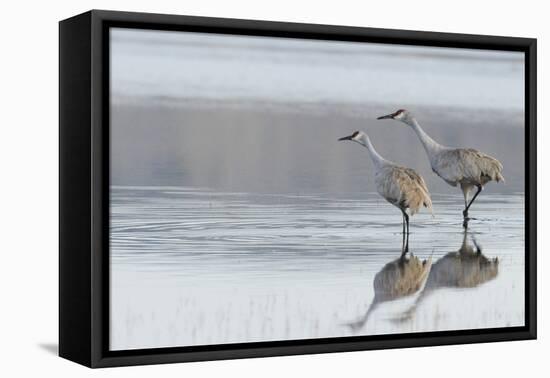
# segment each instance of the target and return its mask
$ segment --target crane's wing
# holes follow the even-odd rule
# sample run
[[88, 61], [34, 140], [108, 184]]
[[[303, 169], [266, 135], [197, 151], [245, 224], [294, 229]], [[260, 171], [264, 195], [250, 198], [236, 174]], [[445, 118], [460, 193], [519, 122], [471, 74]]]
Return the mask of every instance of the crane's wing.
[[455, 183], [466, 180], [483, 185], [489, 181], [504, 181], [502, 174], [503, 165], [498, 160], [475, 149], [454, 149], [443, 152], [436, 158], [436, 173], [449, 183]]
[[479, 179], [482, 185], [492, 180], [497, 182], [504, 181], [502, 173], [503, 166], [497, 159], [474, 149], [462, 149], [461, 153], [463, 157], [462, 159], [464, 163], [465, 174], [475, 179]]
[[433, 211], [431, 197], [427, 186], [424, 180], [421, 175], [414, 170], [410, 168], [405, 168], [403, 171], [409, 179], [407, 184], [408, 188], [406, 198], [412, 215], [419, 210], [421, 206], [427, 207], [433, 216]]
[[384, 191], [383, 196], [387, 198], [390, 202], [407, 207], [412, 215], [419, 211], [422, 206], [427, 207], [433, 215], [431, 196], [424, 180], [414, 169], [394, 165], [385, 177], [383, 188]]

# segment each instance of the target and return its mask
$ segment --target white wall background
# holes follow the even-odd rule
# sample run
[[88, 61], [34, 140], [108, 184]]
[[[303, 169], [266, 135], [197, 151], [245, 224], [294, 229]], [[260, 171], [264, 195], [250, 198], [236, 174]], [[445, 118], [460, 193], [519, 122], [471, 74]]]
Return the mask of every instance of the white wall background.
[[[548, 303], [543, 297], [550, 283], [544, 275], [550, 268], [545, 253], [550, 244], [544, 233], [550, 221], [542, 215], [550, 209], [544, 194], [548, 189], [549, 177], [542, 172], [550, 154], [544, 147], [550, 139], [543, 108], [550, 100], [548, 93], [550, 34], [544, 2], [527, 0], [514, 2], [465, 0], [451, 2], [418, 0], [414, 1], [356, 1], [340, 0], [331, 2], [290, 0], [255, 1], [251, 0], [121, 1], [81, 1], [33, 2], [29, 1], [5, 2], [2, 9], [1, 44], [0, 168], [2, 173], [0, 218], [3, 242], [0, 247], [0, 375], [6, 377], [42, 375], [61, 377], [102, 376], [116, 377], [177, 376], [272, 377], [304, 375], [313, 376], [422, 376], [426, 377], [499, 376], [540, 376], [537, 371], [546, 371], [550, 331], [543, 314], [548, 314]], [[92, 8], [331, 24], [533, 37], [539, 38], [538, 80], [539, 166], [539, 341], [533, 341], [302, 356], [110, 369], [92, 371], [55, 356], [57, 343], [58, 151], [57, 101], [58, 21]]]

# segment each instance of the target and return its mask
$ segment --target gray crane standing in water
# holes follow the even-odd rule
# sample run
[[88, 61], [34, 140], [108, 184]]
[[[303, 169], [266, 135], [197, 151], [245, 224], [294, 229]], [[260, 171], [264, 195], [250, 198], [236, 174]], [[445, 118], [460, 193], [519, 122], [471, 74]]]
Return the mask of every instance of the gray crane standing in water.
[[[421, 142], [428, 156], [433, 171], [446, 182], [452, 186], [460, 185], [464, 196], [463, 227], [467, 228], [469, 219], [468, 212], [471, 206], [479, 194], [483, 189], [484, 185], [491, 181], [501, 182], [505, 180], [502, 174], [502, 164], [496, 159], [477, 150], [468, 148], [454, 148], [441, 145], [434, 140], [424, 131], [411, 113], [401, 108], [394, 113], [379, 117], [376, 119], [392, 119], [400, 121], [411, 127], [417, 135]], [[470, 191], [475, 187], [477, 190], [471, 200], [469, 200]]]
[[356, 131], [352, 135], [340, 138], [339, 141], [353, 141], [363, 146], [367, 149], [374, 164], [375, 172], [375, 182], [378, 193], [393, 205], [401, 210], [403, 217], [403, 235], [406, 235], [407, 242], [404, 245], [404, 252], [408, 252], [409, 216], [407, 209], [411, 216], [420, 210], [423, 206], [432, 211], [432, 203], [430, 195], [424, 179], [413, 169], [400, 166], [383, 158], [374, 148], [367, 134], [361, 131]]

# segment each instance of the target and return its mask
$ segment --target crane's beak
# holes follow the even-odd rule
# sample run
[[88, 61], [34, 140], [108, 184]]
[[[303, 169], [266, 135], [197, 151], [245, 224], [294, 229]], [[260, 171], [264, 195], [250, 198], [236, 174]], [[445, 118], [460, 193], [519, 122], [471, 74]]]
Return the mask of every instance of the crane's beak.
[[338, 141], [352, 140], [352, 137], [354, 136], [350, 135], [349, 136], [343, 137], [338, 139]]
[[377, 120], [388, 119], [392, 119], [394, 118], [394, 114], [392, 114], [394, 113], [378, 117]]

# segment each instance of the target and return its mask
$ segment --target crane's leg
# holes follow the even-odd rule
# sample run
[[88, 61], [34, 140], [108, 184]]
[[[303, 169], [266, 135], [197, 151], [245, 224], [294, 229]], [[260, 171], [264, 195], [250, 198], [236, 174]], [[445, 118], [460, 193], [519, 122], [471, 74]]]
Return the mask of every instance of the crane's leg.
[[409, 229], [408, 222], [408, 216], [406, 217], [407, 223], [407, 229], [405, 245], [404, 251], [405, 253], [409, 252], [409, 234], [408, 227]]
[[475, 185], [477, 186], [477, 190], [473, 197], [467, 205], [463, 213], [464, 217], [463, 227], [466, 228], [467, 228], [468, 224], [468, 219], [469, 221], [468, 215], [468, 211], [470, 207], [473, 203], [483, 188], [481, 185]]
[[403, 224], [403, 234], [405, 235], [404, 239], [405, 241], [403, 250], [403, 254], [405, 254], [408, 252], [409, 236], [409, 216], [406, 212], [405, 210], [401, 209], [403, 216], [404, 223]]
[[405, 213], [401, 208], [402, 214], [402, 251], [401, 256], [402, 258], [405, 256], [408, 251], [408, 241], [406, 245], [406, 237], [407, 239], [406, 230], [406, 226]]
[[404, 232], [403, 231], [402, 242], [402, 250], [401, 257], [403, 258], [406, 254], [407, 252], [405, 246], [405, 240], [406, 236]]
[[461, 183], [461, 188], [463, 192], [464, 200], [464, 204], [463, 217], [465, 220], [468, 216], [468, 212], [467, 210], [468, 206], [469, 194], [472, 187], [471, 185], [463, 183], [462, 185]]

